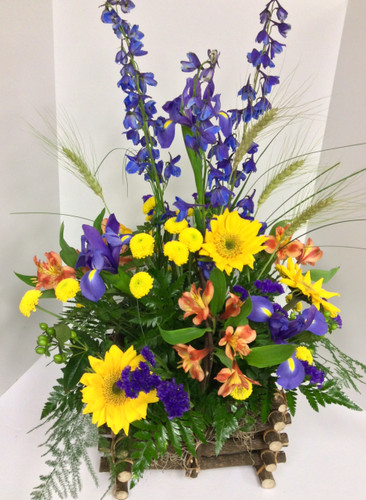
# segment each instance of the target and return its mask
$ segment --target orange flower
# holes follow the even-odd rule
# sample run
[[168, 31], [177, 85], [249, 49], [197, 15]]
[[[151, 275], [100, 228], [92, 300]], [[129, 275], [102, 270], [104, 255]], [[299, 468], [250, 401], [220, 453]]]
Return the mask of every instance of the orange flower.
[[244, 399], [246, 397], [238, 398], [241, 392], [247, 397], [251, 394], [252, 384], [260, 385], [258, 382], [251, 379], [244, 375], [239, 368], [236, 362], [234, 360], [232, 369], [227, 368], [223, 368], [218, 374], [215, 378], [217, 380], [223, 384], [218, 391], [218, 395], [225, 397], [234, 392], [234, 397], [240, 399]]
[[197, 315], [193, 319], [193, 323], [196, 325], [200, 325], [202, 321], [207, 319], [210, 315], [210, 311], [208, 306], [212, 298], [214, 293], [214, 289], [213, 285], [211, 281], [207, 281], [207, 283], [203, 294], [201, 297], [201, 288], [196, 289], [195, 284], [192, 284], [190, 292], [184, 292], [182, 296], [178, 300], [179, 307], [185, 312], [184, 317], [185, 318], [193, 314]]
[[182, 358], [182, 361], [178, 363], [178, 368], [182, 367], [187, 374], [188, 371], [192, 378], [193, 379], [197, 379], [200, 383], [205, 377], [202, 367], [200, 365], [200, 361], [209, 353], [210, 349], [206, 348], [199, 350], [195, 349], [190, 345], [188, 346], [184, 344], [178, 344], [172, 347], [177, 351], [178, 355]]
[[323, 253], [320, 249], [321, 248], [313, 246], [313, 242], [311, 238], [308, 238], [308, 239], [301, 252], [301, 253], [296, 259], [299, 264], [308, 264], [313, 265], [322, 257]]
[[226, 319], [230, 317], [235, 317], [239, 315], [242, 306], [244, 302], [240, 300], [240, 298], [236, 295], [229, 292], [230, 298], [226, 300], [225, 307], [225, 311], [220, 317], [220, 319]]
[[292, 235], [285, 239], [283, 239], [284, 231], [291, 225], [287, 224], [285, 227], [279, 226], [276, 227], [276, 236], [269, 235], [267, 240], [265, 243], [266, 247], [265, 248], [266, 252], [271, 254], [276, 251], [277, 258], [275, 263], [277, 264], [288, 257], [292, 257], [296, 258], [301, 254], [304, 244], [298, 240], [291, 241]]
[[256, 331], [252, 329], [249, 325], [241, 325], [243, 326], [238, 326], [234, 333], [234, 329], [231, 325], [227, 327], [225, 333], [219, 342], [220, 346], [226, 345], [225, 352], [226, 356], [232, 360], [233, 360], [233, 355], [239, 354], [241, 356], [246, 356], [250, 353], [250, 349], [247, 344], [255, 340], [256, 336]]
[[55, 288], [59, 282], [65, 279], [70, 278], [75, 278], [75, 271], [72, 267], [68, 266], [62, 266], [62, 261], [60, 256], [55, 252], [52, 251], [45, 254], [47, 262], [42, 262], [35, 257], [33, 258], [34, 262], [37, 267], [37, 283], [35, 288], [39, 290], [40, 288], [49, 289]]

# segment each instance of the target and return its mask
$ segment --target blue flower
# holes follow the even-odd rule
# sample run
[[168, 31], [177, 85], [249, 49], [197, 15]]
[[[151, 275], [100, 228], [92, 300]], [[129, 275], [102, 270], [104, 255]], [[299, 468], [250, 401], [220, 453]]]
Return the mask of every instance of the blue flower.
[[305, 370], [302, 362], [296, 358], [295, 353], [289, 359], [284, 362], [280, 364], [276, 372], [278, 377], [277, 382], [280, 385], [286, 390], [290, 390], [294, 389], [300, 385], [303, 381], [305, 377]]

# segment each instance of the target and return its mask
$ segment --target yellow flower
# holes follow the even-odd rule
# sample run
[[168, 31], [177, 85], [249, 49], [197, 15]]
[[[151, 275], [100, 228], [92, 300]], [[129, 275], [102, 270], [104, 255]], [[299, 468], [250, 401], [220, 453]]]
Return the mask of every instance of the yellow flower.
[[188, 227], [188, 223], [186, 219], [181, 220], [183, 221], [178, 222], [176, 221], [176, 217], [168, 218], [164, 225], [165, 230], [170, 233], [173, 234], [178, 234]]
[[119, 389], [115, 383], [120, 379], [122, 370], [128, 366], [133, 370], [136, 369], [139, 363], [145, 359], [142, 356], [137, 354], [132, 345], [126, 352], [121, 351], [117, 346], [113, 345], [105, 355], [104, 360], [89, 356], [89, 363], [95, 373], [86, 373], [81, 377], [80, 382], [87, 387], [81, 390], [83, 397], [82, 401], [87, 404], [83, 411], [84, 414], [89, 413], [93, 413], [92, 422], [98, 426], [105, 424], [110, 427], [114, 434], [118, 434], [122, 428], [127, 436], [131, 422], [146, 418], [148, 404], [158, 401], [155, 390], [148, 393], [140, 392], [137, 398], [133, 399], [127, 397], [124, 391]]
[[234, 399], [240, 400], [244, 400], [248, 398], [252, 393], [253, 391], [253, 387], [252, 383], [248, 381], [248, 389], [243, 386], [236, 386], [230, 394]]
[[146, 272], [137, 272], [131, 279], [129, 285], [130, 290], [133, 296], [138, 299], [142, 297], [147, 295], [150, 291], [153, 285], [153, 278]]
[[22, 314], [27, 317], [30, 317], [30, 313], [36, 311], [36, 306], [42, 294], [42, 292], [38, 290], [28, 290], [23, 296], [19, 305], [19, 309]]
[[201, 247], [203, 242], [203, 237], [201, 233], [201, 232], [194, 228], [190, 227], [189, 227], [185, 229], [179, 234], [179, 241], [186, 245], [188, 248], [190, 252], [194, 252], [198, 251]]
[[186, 245], [181, 242], [173, 240], [175, 241], [170, 241], [165, 244], [164, 249], [164, 255], [170, 260], [174, 262], [178, 266], [180, 266], [188, 261], [189, 255], [189, 251]]
[[287, 261], [287, 267], [283, 265], [277, 265], [276, 268], [282, 277], [281, 282], [294, 289], [298, 289], [302, 294], [309, 298], [312, 304], [319, 310], [321, 305], [325, 310], [330, 312], [331, 317], [336, 317], [340, 311], [340, 309], [328, 302], [329, 297], [338, 296], [340, 294], [333, 292], [329, 292], [323, 289], [322, 288], [323, 277], [316, 282], [312, 284], [309, 270], [304, 276], [300, 267], [290, 258]]
[[74, 298], [80, 290], [80, 286], [78, 281], [72, 278], [68, 278], [63, 280], [56, 286], [55, 290], [55, 294], [57, 299], [63, 302], [67, 302], [67, 300]]
[[313, 363], [313, 357], [311, 352], [307, 347], [303, 346], [298, 346], [295, 353], [296, 358], [302, 361], [307, 361], [311, 366]]
[[130, 246], [131, 252], [134, 258], [142, 258], [153, 255], [155, 242], [153, 237], [149, 234], [145, 233], [139, 233], [131, 238], [130, 242]]
[[266, 236], [257, 236], [262, 225], [257, 221], [250, 221], [241, 218], [237, 212], [229, 212], [227, 208], [223, 214], [215, 217], [211, 222], [211, 231], [206, 230], [205, 241], [199, 254], [211, 257], [219, 269], [230, 274], [234, 268], [242, 271], [244, 264], [253, 268], [254, 259], [254, 255], [264, 249], [263, 244], [267, 238]]
[[142, 210], [145, 215], [147, 215], [154, 209], [156, 205], [156, 201], [154, 196], [151, 196], [144, 202]]

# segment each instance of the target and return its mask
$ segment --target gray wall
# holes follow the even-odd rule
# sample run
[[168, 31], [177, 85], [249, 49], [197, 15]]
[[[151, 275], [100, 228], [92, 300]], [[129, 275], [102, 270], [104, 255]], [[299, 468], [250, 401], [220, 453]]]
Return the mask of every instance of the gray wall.
[[2, 0], [0, 20], [0, 66], [1, 70], [0, 89], [0, 166], [1, 170], [0, 195], [1, 212], [0, 223], [1, 242], [0, 319], [0, 393], [7, 389], [36, 359], [34, 348], [38, 323], [44, 319], [42, 312], [30, 318], [25, 318], [17, 311], [20, 299], [28, 287], [14, 277], [13, 271], [30, 275], [36, 271], [32, 260], [34, 255], [41, 257], [45, 251], [49, 251], [56, 247], [59, 224], [59, 216], [11, 215], [12, 212], [48, 211], [59, 212], [59, 191], [57, 162], [45, 154], [39, 141], [31, 130], [29, 124], [41, 130], [45, 126], [37, 113], [55, 115], [55, 92], [54, 75], [52, 2], [21, 0]]

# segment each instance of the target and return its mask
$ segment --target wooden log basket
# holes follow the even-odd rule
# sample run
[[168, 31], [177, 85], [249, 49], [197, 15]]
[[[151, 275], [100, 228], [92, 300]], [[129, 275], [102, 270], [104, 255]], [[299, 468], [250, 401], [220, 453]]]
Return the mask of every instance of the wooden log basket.
[[[285, 397], [283, 393], [279, 392], [274, 395], [273, 410], [269, 415], [267, 423], [258, 422], [251, 432], [244, 433], [242, 432], [236, 433], [226, 441], [218, 456], [215, 455], [215, 442], [199, 443], [196, 449], [196, 456], [186, 453], [183, 460], [170, 460], [165, 457], [155, 461], [150, 465], [150, 469], [183, 469], [187, 477], [196, 478], [202, 470], [226, 467], [241, 466], [251, 466], [256, 470], [256, 474], [262, 487], [268, 489], [273, 488], [276, 484], [273, 476], [278, 464], [286, 462], [286, 455], [283, 448], [288, 446], [289, 441], [287, 434], [282, 432], [291, 422]], [[128, 498], [128, 483], [132, 476], [133, 461], [126, 457], [124, 470], [118, 474], [115, 482], [114, 493], [115, 499], [124, 500]], [[100, 472], [110, 471], [107, 457], [101, 457]], [[174, 450], [168, 447], [168, 453], [174, 454]]]

